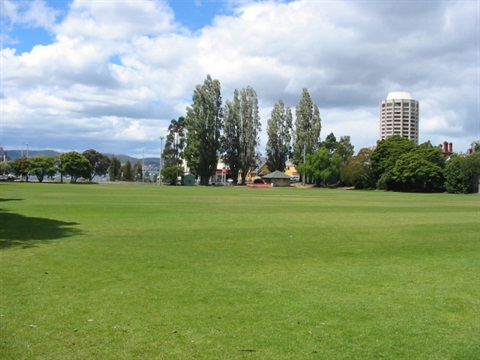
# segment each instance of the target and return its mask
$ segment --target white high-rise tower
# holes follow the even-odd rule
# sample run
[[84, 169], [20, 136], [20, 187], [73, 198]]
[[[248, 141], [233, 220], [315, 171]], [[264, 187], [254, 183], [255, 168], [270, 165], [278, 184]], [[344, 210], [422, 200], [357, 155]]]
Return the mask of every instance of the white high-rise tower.
[[419, 104], [417, 100], [413, 100], [409, 92], [390, 92], [387, 97], [387, 99], [380, 102], [380, 141], [390, 136], [399, 135], [414, 141], [414, 142], [418, 146], [419, 125]]

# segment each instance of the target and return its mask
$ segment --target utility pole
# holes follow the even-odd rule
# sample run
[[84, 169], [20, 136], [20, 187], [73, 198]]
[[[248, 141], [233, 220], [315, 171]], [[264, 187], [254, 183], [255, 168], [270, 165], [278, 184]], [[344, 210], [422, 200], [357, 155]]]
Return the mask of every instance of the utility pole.
[[163, 142], [164, 136], [160, 136], [160, 143], [161, 141], [160, 150], [159, 164], [159, 168], [158, 181], [160, 186], [162, 184], [161, 177], [162, 179], [161, 171], [163, 167], [162, 160], [163, 146]]
[[305, 176], [306, 176], [305, 164], [306, 162], [305, 158], [306, 156], [306, 146], [304, 143], [303, 154], [304, 169], [303, 180], [303, 186], [305, 186], [306, 182]]
[[179, 166], [178, 162], [179, 158], [178, 153], [178, 133], [175, 133], [174, 142], [175, 140], [175, 154], [176, 162], [175, 160], [176, 166], [176, 172], [175, 185], [178, 185], [178, 166]]

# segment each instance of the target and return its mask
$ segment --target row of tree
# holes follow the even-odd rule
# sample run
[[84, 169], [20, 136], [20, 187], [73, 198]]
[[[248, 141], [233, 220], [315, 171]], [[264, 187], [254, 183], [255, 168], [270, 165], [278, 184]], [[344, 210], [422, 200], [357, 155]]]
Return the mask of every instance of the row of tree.
[[111, 181], [143, 181], [144, 175], [149, 178], [149, 175], [143, 172], [143, 168], [139, 160], [133, 167], [129, 161], [122, 165], [119, 159], [115, 156], [109, 157], [100, 153], [92, 149], [79, 153], [74, 151], [55, 156], [51, 156], [39, 155], [31, 158], [21, 157], [7, 163], [0, 163], [0, 173], [8, 173], [12, 172], [23, 180], [28, 181], [29, 176], [34, 175], [39, 182], [43, 182], [46, 178], [53, 178], [59, 174], [62, 182], [64, 177], [69, 177], [70, 181], [75, 183], [78, 179], [82, 178], [91, 181], [96, 177], [100, 177], [104, 176], [108, 173]]
[[416, 146], [412, 141], [399, 136], [393, 136], [378, 142], [374, 149], [365, 148], [360, 150], [358, 154], [349, 158], [341, 170], [341, 180], [343, 184], [353, 186], [358, 189], [373, 188], [398, 191], [436, 192], [445, 191], [452, 193], [470, 193], [478, 191], [480, 171], [480, 143], [474, 146], [474, 152], [468, 155], [454, 154], [446, 158], [439, 147], [431, 145], [430, 141]]
[[[431, 191], [470, 192], [477, 190], [480, 171], [480, 148], [469, 156], [453, 155], [446, 161], [440, 149], [428, 142], [417, 146], [411, 141], [399, 136], [395, 136], [378, 142], [376, 148], [362, 148], [355, 157], [349, 136], [342, 136], [338, 141], [333, 133], [327, 136], [324, 141], [320, 141], [321, 121], [318, 106], [313, 102], [307, 89], [303, 89], [301, 99], [295, 109], [295, 121], [291, 109], [281, 100], [274, 104], [267, 126], [268, 140], [266, 146], [267, 164], [270, 171], [284, 171], [288, 160], [292, 160], [305, 182], [314, 183], [319, 186], [344, 185], [360, 188], [375, 188], [402, 191]], [[236, 183], [238, 178], [244, 185], [248, 172], [258, 165], [261, 124], [260, 120], [257, 93], [250, 87], [234, 91], [233, 98], [222, 105], [220, 82], [207, 76], [203, 84], [197, 85], [193, 92], [192, 103], [187, 109], [186, 116], [171, 121], [162, 156], [162, 176], [164, 181], [176, 184], [178, 176], [183, 173], [182, 162], [186, 161], [191, 173], [199, 177], [201, 184], [208, 185], [210, 178], [215, 172], [220, 157], [230, 170], [232, 180]], [[109, 174], [110, 180], [136, 181], [143, 180], [143, 169], [139, 161], [133, 167], [128, 160], [123, 166], [115, 155], [110, 158], [93, 150], [87, 150], [83, 154], [72, 152], [50, 158], [42, 156], [29, 159], [23, 158], [17, 159], [12, 165], [17, 175], [27, 177], [29, 173], [36, 175], [39, 181], [56, 173], [70, 177], [73, 183], [81, 176], [91, 181], [94, 177]]]
[[[342, 136], [338, 142], [333, 133], [327, 136], [324, 141], [320, 141], [321, 121], [318, 106], [313, 102], [307, 89], [303, 89], [301, 100], [295, 109], [295, 123], [291, 109], [280, 99], [274, 106], [267, 124], [268, 139], [266, 148], [267, 162], [270, 171], [284, 171], [287, 160], [291, 159], [305, 181], [324, 186], [335, 184], [351, 185], [357, 188], [375, 188], [402, 191], [432, 191], [469, 192], [476, 191], [480, 174], [479, 151], [469, 156], [454, 155], [447, 161], [440, 149], [429, 142], [417, 146], [410, 140], [397, 136], [380, 141], [374, 149], [363, 149], [355, 156], [349, 136]], [[260, 126], [256, 91], [250, 87], [234, 91], [233, 100], [227, 100], [226, 105], [222, 107], [220, 83], [208, 76], [203, 85], [197, 85], [192, 98], [192, 105], [188, 107], [186, 117], [172, 121], [164, 153], [167, 159], [165, 172], [178, 173], [181, 158], [185, 159], [192, 172], [200, 176], [201, 183], [207, 185], [210, 177], [216, 170], [217, 161], [221, 157], [229, 168], [234, 182], [240, 177], [243, 184], [247, 173], [257, 164]]]
[[[162, 157], [164, 162], [162, 176], [167, 181], [175, 181], [175, 175], [181, 171], [182, 159], [185, 159], [191, 172], [199, 176], [201, 184], [208, 185], [209, 179], [215, 173], [219, 157], [228, 167], [235, 184], [238, 178], [244, 185], [249, 171], [256, 166], [260, 155], [258, 149], [260, 142], [259, 134], [261, 130], [257, 92], [250, 86], [234, 92], [232, 100], [227, 100], [223, 107], [220, 82], [207, 76], [203, 84], [197, 85], [193, 92], [192, 103], [187, 109], [186, 116], [171, 121]], [[296, 108], [296, 116], [294, 125], [292, 111], [281, 99], [275, 104], [267, 125], [268, 140], [266, 149], [269, 171], [284, 171], [287, 161], [292, 158], [295, 164], [302, 164], [306, 155], [313, 154], [320, 146], [321, 119], [318, 106], [313, 102], [307, 89], [303, 89], [301, 100]]]
[[69, 177], [71, 182], [76, 182], [80, 178], [84, 178], [90, 181], [96, 176], [101, 176], [107, 173], [110, 166], [110, 159], [94, 150], [90, 149], [82, 153], [83, 154], [74, 151], [55, 156], [50, 156], [40, 155], [29, 158], [25, 157], [18, 158], [13, 161], [2, 164], [1, 172], [8, 173], [12, 171], [17, 176], [21, 177], [23, 180], [28, 181], [29, 176], [34, 175], [40, 183], [46, 178], [53, 178], [59, 173], [63, 182], [63, 177]]

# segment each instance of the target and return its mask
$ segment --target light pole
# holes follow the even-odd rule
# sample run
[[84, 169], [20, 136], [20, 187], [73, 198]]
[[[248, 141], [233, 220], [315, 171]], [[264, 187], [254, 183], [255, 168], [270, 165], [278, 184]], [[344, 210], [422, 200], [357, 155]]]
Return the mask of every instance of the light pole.
[[178, 133], [175, 133], [175, 155], [176, 163], [175, 161], [176, 167], [176, 175], [175, 184], [177, 187], [178, 183], [178, 169], [179, 165], [178, 162], [179, 158], [178, 149]]
[[303, 182], [303, 186], [305, 186], [306, 182], [305, 175], [306, 177], [305, 165], [306, 161], [305, 160], [306, 154], [305, 156], [306, 151], [306, 147], [304, 143], [303, 154], [303, 161], [304, 165]]
[[144, 158], [144, 147], [142, 150], [142, 183], [143, 183], [145, 179], [144, 180], [145, 175], [145, 171]]
[[161, 141], [160, 149], [159, 166], [159, 171], [158, 178], [159, 184], [160, 186], [162, 182], [161, 179], [161, 175], [162, 165], [162, 160], [163, 142], [164, 136], [160, 136], [160, 143]]

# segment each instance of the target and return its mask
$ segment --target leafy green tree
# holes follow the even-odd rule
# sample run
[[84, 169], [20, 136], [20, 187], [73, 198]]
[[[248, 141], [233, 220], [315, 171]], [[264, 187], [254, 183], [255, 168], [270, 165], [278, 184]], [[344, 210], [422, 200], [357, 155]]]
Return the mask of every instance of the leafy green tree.
[[480, 169], [480, 150], [476, 151], [470, 155], [466, 156], [463, 165], [463, 173], [470, 185], [469, 192], [471, 193], [475, 193], [479, 191]]
[[478, 192], [478, 185], [480, 173], [480, 152], [475, 152], [466, 156], [454, 154], [446, 161], [446, 165], [444, 169], [445, 185], [445, 189], [450, 193], [469, 193]]
[[91, 171], [91, 167], [90, 163], [86, 157], [75, 151], [66, 153], [62, 155], [62, 173], [71, 177], [71, 182], [76, 183], [79, 177], [83, 177], [88, 178]]
[[56, 158], [42, 155], [39, 155], [34, 157], [30, 158], [30, 167], [29, 171], [36, 176], [39, 182], [43, 182], [43, 181], [46, 176], [53, 177], [57, 170], [55, 164], [55, 159]]
[[142, 182], [143, 180], [143, 168], [142, 163], [139, 162], [141, 161], [137, 161], [134, 166], [133, 169], [133, 175], [134, 181], [137, 181]]
[[347, 158], [345, 165], [341, 170], [341, 181], [346, 185], [353, 185], [357, 189], [366, 189], [375, 187], [375, 176], [374, 176], [370, 160], [373, 150], [366, 148], [362, 148], [357, 155]]
[[220, 84], [218, 80], [214, 80], [208, 75], [203, 85], [197, 85], [192, 98], [193, 102], [191, 106], [187, 108], [186, 126], [187, 130], [185, 157], [192, 172], [200, 176], [200, 181], [202, 185], [208, 185], [210, 177], [214, 174], [217, 164], [219, 151], [221, 147], [221, 131], [223, 127], [223, 114], [221, 92]]
[[326, 149], [331, 153], [335, 152], [335, 151], [337, 147], [337, 141], [335, 135], [332, 133], [330, 133], [330, 134], [326, 136], [325, 140], [321, 142], [320, 146]]
[[183, 150], [185, 146], [186, 126], [186, 122], [184, 117], [180, 117], [176, 120], [172, 119], [170, 124], [168, 128], [169, 133], [166, 137], [166, 141], [164, 149], [162, 153], [163, 165], [164, 168], [175, 166], [181, 166], [182, 162], [183, 155]]
[[8, 174], [12, 172], [13, 170], [12, 165], [10, 161], [1, 161], [1, 158], [0, 161], [0, 174]]
[[335, 152], [341, 156], [343, 160], [344, 164], [354, 153], [354, 147], [351, 143], [350, 136], [341, 136], [339, 141], [336, 144], [335, 148]]
[[257, 148], [260, 143], [259, 134], [261, 130], [261, 125], [259, 113], [257, 92], [251, 87], [249, 86], [241, 90], [240, 94], [241, 98], [240, 127], [240, 167], [242, 184], [245, 184], [246, 177], [249, 170], [254, 166], [259, 155]]
[[65, 175], [64, 171], [63, 166], [64, 157], [65, 153], [62, 153], [62, 154], [54, 156], [54, 165], [56, 169], [56, 172], [60, 174], [60, 180], [63, 184], [63, 179]]
[[314, 154], [319, 147], [321, 127], [321, 120], [318, 106], [313, 102], [307, 89], [303, 88], [302, 97], [296, 108], [295, 133], [293, 151], [293, 160], [296, 165], [303, 163], [304, 155]]
[[164, 167], [161, 172], [163, 181], [164, 182], [171, 185], [176, 185], [178, 176], [180, 176], [183, 172], [183, 168], [180, 166], [167, 166], [169, 167]]
[[469, 186], [468, 181], [463, 175], [463, 163], [464, 157], [457, 154], [452, 154], [447, 161], [444, 170], [445, 184], [445, 188], [447, 192], [452, 193], [460, 193], [464, 194], [469, 192]]
[[252, 87], [246, 87], [239, 92], [236, 88], [234, 92], [234, 97], [232, 102], [226, 101], [224, 124], [224, 134], [222, 138], [222, 148], [224, 155], [224, 162], [230, 169], [234, 183], [236, 183], [240, 172], [242, 185], [244, 184], [248, 171], [255, 165], [255, 161], [258, 156], [257, 151], [257, 147], [260, 142], [258, 134], [261, 130], [261, 126], [259, 114], [257, 94]]
[[308, 176], [314, 179], [317, 186], [335, 184], [340, 180], [340, 172], [343, 165], [342, 157], [338, 154], [334, 153], [333, 154], [326, 148], [322, 147], [313, 154], [306, 155], [306, 161], [305, 165], [301, 164], [299, 169]]
[[392, 189], [395, 181], [392, 178], [391, 172], [400, 156], [409, 152], [415, 147], [414, 142], [398, 135], [392, 136], [378, 142], [376, 147], [371, 156], [372, 169], [379, 188], [388, 189]]
[[21, 177], [23, 181], [24, 180], [28, 182], [28, 177], [30, 166], [30, 160], [26, 157], [22, 157], [15, 159], [12, 163], [12, 167], [15, 175]]
[[472, 144], [472, 148], [473, 152], [480, 152], [480, 141], [477, 141]]
[[223, 159], [225, 164], [229, 167], [232, 178], [236, 185], [241, 166], [241, 133], [242, 129], [241, 122], [241, 104], [239, 91], [235, 89], [232, 101], [228, 100], [226, 101], [224, 111], [224, 132], [221, 140], [222, 144]]
[[415, 147], [409, 152], [401, 155], [396, 162], [391, 173], [393, 182], [395, 181], [394, 189], [405, 191], [438, 191], [443, 190], [443, 170], [445, 161], [440, 149], [428, 142]]
[[336, 153], [330, 153], [328, 149], [323, 148], [318, 150], [313, 156], [314, 177], [317, 179], [317, 185], [320, 184], [326, 185], [333, 184], [337, 183], [339, 180], [340, 170], [343, 162], [341, 156]]
[[290, 107], [285, 107], [283, 100], [279, 100], [274, 106], [269, 120], [267, 124], [267, 131], [268, 139], [266, 148], [268, 169], [272, 172], [276, 170], [283, 172], [285, 169], [287, 160], [288, 160], [291, 154], [292, 136], [292, 113]]
[[90, 173], [88, 177], [89, 181], [92, 181], [95, 176], [103, 176], [107, 174], [110, 166], [110, 158], [100, 153], [93, 149], [90, 149], [83, 152], [82, 154], [87, 158], [91, 165], [91, 169]]
[[108, 172], [109, 174], [109, 180], [112, 181], [116, 181], [121, 180], [121, 166], [122, 166], [120, 161], [116, 156], [112, 156], [110, 160], [110, 164]]
[[125, 164], [122, 166], [121, 170], [122, 176], [122, 180], [128, 182], [132, 182], [134, 179], [134, 173], [133, 168], [129, 160], [127, 160]]

